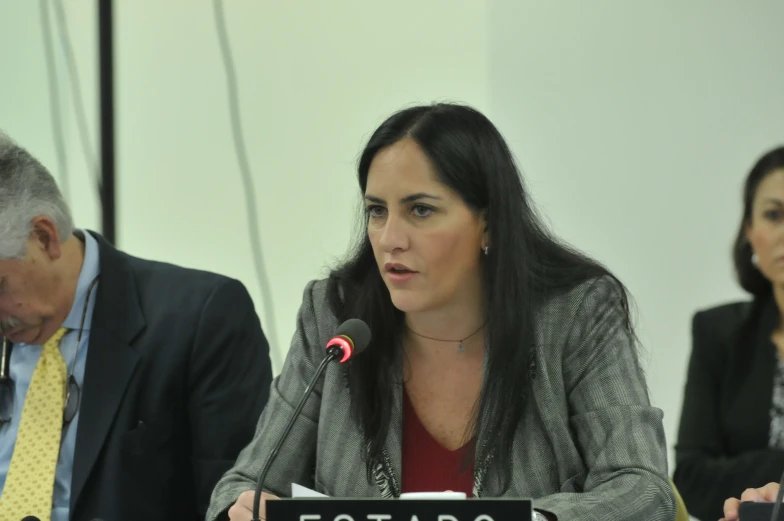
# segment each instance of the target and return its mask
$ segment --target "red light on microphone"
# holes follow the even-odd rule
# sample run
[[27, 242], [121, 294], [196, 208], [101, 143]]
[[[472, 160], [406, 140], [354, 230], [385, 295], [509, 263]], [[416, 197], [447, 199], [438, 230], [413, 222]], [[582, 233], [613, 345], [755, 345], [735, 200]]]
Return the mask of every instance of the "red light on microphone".
[[336, 347], [340, 348], [343, 354], [342, 358], [340, 359], [340, 363], [343, 363], [351, 358], [354, 350], [354, 346], [353, 342], [349, 337], [342, 335], [332, 338], [327, 345], [327, 350], [331, 347]]

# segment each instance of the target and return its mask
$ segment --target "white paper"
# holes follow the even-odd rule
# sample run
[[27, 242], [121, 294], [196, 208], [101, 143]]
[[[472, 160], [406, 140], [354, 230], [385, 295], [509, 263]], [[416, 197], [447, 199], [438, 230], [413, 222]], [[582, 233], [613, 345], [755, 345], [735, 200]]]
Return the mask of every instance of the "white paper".
[[292, 498], [304, 498], [311, 497], [309, 498], [322, 497], [329, 497], [325, 495], [295, 483], [292, 483], [291, 488]]
[[466, 499], [467, 497], [466, 493], [462, 492], [449, 492], [445, 491], [443, 492], [419, 492], [403, 493], [400, 495], [400, 499], [416, 499], [439, 500], [453, 500]]

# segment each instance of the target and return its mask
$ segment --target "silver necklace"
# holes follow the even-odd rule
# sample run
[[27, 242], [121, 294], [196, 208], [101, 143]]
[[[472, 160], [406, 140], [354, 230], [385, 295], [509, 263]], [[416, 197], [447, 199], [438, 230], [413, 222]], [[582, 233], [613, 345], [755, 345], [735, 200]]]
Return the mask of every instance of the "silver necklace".
[[487, 324], [485, 322], [476, 329], [476, 330], [466, 337], [462, 339], [455, 340], [445, 339], [441, 339], [427, 336], [416, 332], [411, 329], [406, 325], [406, 329], [407, 329], [412, 333], [417, 336], [431, 340], [441, 342], [455, 343], [455, 342], [459, 343], [457, 347], [459, 352], [464, 352], [464, 342], [471, 338], [483, 328]]

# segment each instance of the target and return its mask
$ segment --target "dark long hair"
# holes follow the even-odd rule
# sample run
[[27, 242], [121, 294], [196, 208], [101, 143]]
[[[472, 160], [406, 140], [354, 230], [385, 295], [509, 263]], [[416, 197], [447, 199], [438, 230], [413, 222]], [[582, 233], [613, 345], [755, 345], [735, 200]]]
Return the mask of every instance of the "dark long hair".
[[751, 261], [752, 253], [751, 245], [746, 236], [746, 226], [750, 224], [752, 220], [753, 203], [760, 183], [775, 170], [784, 170], [784, 146], [769, 151], [760, 158], [752, 168], [745, 182], [743, 194], [743, 213], [733, 248], [733, 258], [737, 278], [742, 288], [756, 297], [764, 297], [770, 294], [772, 290], [772, 284]]
[[[467, 435], [491, 441], [476, 447], [475, 461], [483, 461], [492, 454], [501, 467], [498, 475], [504, 488], [508, 485], [510, 456], [515, 432], [528, 398], [535, 337], [535, 314], [546, 298], [589, 279], [610, 274], [604, 267], [558, 241], [547, 231], [530, 203], [512, 154], [499, 131], [483, 114], [467, 106], [450, 104], [411, 107], [393, 114], [371, 136], [360, 158], [358, 166], [359, 185], [364, 195], [371, 162], [378, 152], [404, 138], [414, 139], [434, 165], [441, 182], [456, 192], [471, 209], [485, 212], [490, 252], [482, 261], [483, 288], [486, 306], [488, 345], [487, 375]], [[372, 348], [352, 362], [348, 372], [352, 412], [367, 442], [368, 479], [380, 458], [390, 424], [393, 395], [403, 376], [390, 371], [400, 353], [404, 316], [394, 305], [377, 267], [369, 240], [366, 225], [349, 259], [330, 274], [328, 289], [329, 304], [340, 321], [356, 316], [367, 322], [373, 332]], [[628, 305], [624, 288], [623, 301], [630, 330]]]

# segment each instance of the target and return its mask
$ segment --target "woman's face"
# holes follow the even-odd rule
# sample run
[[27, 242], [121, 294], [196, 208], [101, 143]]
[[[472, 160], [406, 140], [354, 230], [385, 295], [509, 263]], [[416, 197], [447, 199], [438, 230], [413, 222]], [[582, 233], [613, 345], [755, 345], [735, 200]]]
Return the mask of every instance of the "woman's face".
[[433, 311], [481, 295], [480, 259], [485, 242], [485, 218], [467, 206], [457, 194], [440, 182], [430, 161], [415, 141], [406, 138], [376, 153], [370, 166], [365, 195], [368, 224], [368, 234], [378, 267], [395, 306], [405, 312]]
[[771, 172], [762, 180], [757, 189], [752, 206], [751, 218], [746, 228], [746, 235], [751, 245], [753, 251], [758, 257], [757, 267], [768, 280], [775, 285], [784, 285], [784, 169], [779, 169]]

